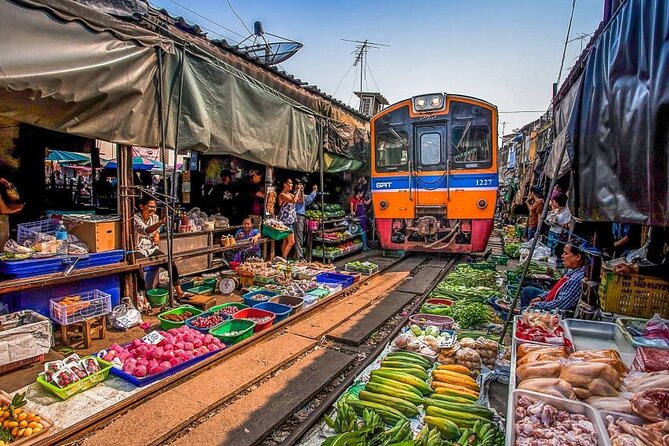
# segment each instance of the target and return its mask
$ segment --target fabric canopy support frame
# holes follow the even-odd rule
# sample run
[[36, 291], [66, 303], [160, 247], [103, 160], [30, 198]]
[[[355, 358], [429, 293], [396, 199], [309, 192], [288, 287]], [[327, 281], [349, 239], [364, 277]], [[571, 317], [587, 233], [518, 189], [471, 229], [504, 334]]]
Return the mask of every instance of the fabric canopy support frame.
[[[0, 116], [50, 129], [127, 145], [159, 147], [161, 142], [158, 121], [159, 94], [158, 51], [163, 55], [165, 138], [165, 147], [196, 150], [210, 154], [230, 154], [254, 162], [292, 170], [315, 171], [318, 165], [318, 125], [315, 113], [198, 48], [189, 47], [185, 54], [166, 43], [171, 41], [144, 33], [129, 24], [68, 0], [55, 3], [51, 0], [0, 0], [0, 33], [11, 37], [13, 44], [0, 47]], [[179, 141], [175, 142], [178, 86], [181, 63], [185, 68]], [[95, 15], [93, 24], [71, 12]]]
[[666, 68], [669, 62], [669, 5], [664, 0], [627, 0], [607, 25], [591, 48], [579, 79], [556, 108], [556, 127], [560, 116], [566, 118], [558, 132], [551, 160], [566, 145], [574, 176], [572, 203], [575, 216], [585, 221], [614, 221], [646, 225], [669, 226], [669, 183], [667, 175], [669, 164], [669, 72]]

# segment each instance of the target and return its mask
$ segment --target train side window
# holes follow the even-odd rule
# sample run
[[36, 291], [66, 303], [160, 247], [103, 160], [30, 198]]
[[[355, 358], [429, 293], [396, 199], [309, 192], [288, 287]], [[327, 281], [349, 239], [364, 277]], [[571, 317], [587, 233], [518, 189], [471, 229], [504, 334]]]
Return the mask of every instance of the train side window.
[[424, 133], [420, 135], [420, 163], [424, 166], [432, 166], [442, 164], [441, 153], [441, 137], [439, 133]]
[[393, 131], [384, 132], [377, 134], [376, 155], [376, 160], [377, 168], [382, 168], [386, 170], [405, 170], [408, 162], [408, 134], [403, 131]]

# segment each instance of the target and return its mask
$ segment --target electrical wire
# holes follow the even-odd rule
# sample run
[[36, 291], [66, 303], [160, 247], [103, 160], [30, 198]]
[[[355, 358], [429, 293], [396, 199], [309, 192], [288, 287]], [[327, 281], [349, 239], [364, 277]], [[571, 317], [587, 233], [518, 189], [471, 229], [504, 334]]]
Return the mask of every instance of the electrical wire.
[[[215, 25], [240, 37], [244, 38], [245, 36], [231, 29], [224, 26], [217, 22], [212, 20], [204, 15], [200, 14], [194, 10], [187, 7], [181, 4], [174, 0], [167, 0], [174, 4], [211, 23]], [[224, 35], [215, 32], [210, 30], [208, 31], [213, 32], [220, 36], [225, 37]]]
[[237, 13], [232, 6], [230, 0], [227, 0], [227, 3], [229, 7], [235, 16], [237, 17], [249, 34], [254, 34], [246, 25], [242, 19]]
[[343, 81], [350, 72], [351, 70], [355, 65], [356, 64], [352, 64], [348, 69], [344, 75], [342, 77], [337, 85], [337, 86], [333, 94], [333, 97], [337, 93]]
[[372, 71], [369, 65], [369, 63], [367, 60], [366, 67], [366, 68], [371, 76], [375, 86], [376, 86], [378, 92], [382, 91], [381, 90], [376, 81]]
[[572, 26], [574, 14], [575, 10], [576, 0], [572, 0], [572, 6], [568, 28], [563, 49], [562, 59], [561, 62], [556, 85], [559, 87], [562, 75], [563, 68], [566, 55], [567, 46], [569, 42], [569, 38]]

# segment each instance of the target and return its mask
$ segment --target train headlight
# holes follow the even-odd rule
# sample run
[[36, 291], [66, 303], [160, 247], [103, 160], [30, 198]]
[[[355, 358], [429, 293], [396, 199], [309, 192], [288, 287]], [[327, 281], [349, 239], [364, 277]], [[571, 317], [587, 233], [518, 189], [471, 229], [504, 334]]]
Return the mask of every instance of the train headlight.
[[479, 199], [477, 203], [477, 207], [480, 209], [485, 209], [487, 206], [488, 205], [487, 200], [483, 199]]
[[440, 110], [444, 108], [445, 100], [444, 95], [440, 93], [434, 93], [436, 94], [431, 94], [419, 96], [413, 98], [413, 102], [414, 108], [416, 112], [424, 112]]
[[379, 202], [379, 206], [381, 210], [384, 210], [388, 208], [388, 202], [384, 200], [382, 200]]

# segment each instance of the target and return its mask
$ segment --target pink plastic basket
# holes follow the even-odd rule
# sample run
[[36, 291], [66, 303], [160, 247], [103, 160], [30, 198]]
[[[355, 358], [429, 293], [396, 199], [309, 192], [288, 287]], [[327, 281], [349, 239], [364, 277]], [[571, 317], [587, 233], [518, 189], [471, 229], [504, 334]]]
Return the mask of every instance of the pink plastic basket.
[[442, 330], [451, 329], [454, 323], [454, 319], [450, 317], [437, 315], [425, 314], [420, 313], [412, 315], [409, 319], [411, 323], [417, 325], [422, 328], [424, 328], [429, 325], [433, 325]]

